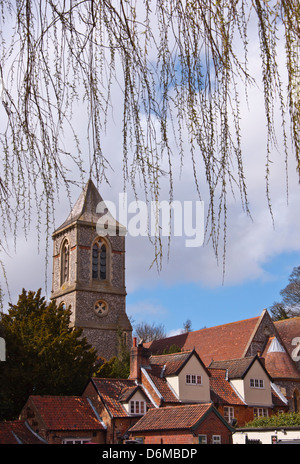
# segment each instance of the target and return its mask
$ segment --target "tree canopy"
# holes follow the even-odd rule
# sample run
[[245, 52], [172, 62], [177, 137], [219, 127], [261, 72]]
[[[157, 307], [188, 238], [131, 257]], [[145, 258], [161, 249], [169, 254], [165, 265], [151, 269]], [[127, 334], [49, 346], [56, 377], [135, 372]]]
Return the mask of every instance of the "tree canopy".
[[[247, 93], [250, 86], [255, 85], [255, 70], [249, 67], [250, 34], [255, 30], [259, 41], [258, 57], [265, 108], [267, 145], [265, 151], [266, 198], [271, 209], [271, 200], [268, 186], [270, 173], [270, 154], [278, 139], [283, 140], [285, 153], [288, 159], [287, 132], [291, 132], [298, 173], [300, 172], [299, 141], [300, 102], [299, 67], [300, 8], [298, 0], [144, 0], [140, 2], [133, 0], [26, 0], [22, 1], [0, 0], [0, 92], [2, 105], [0, 143], [1, 155], [0, 201], [3, 233], [0, 246], [4, 246], [9, 225], [15, 232], [19, 225], [28, 233], [33, 207], [43, 214], [49, 224], [55, 199], [59, 191], [68, 192], [72, 183], [86, 178], [88, 168], [98, 181], [106, 179], [114, 155], [103, 152], [103, 138], [113, 113], [113, 86], [119, 86], [122, 102], [123, 172], [125, 182], [136, 191], [137, 181], [142, 181], [146, 198], [159, 198], [161, 178], [168, 177], [170, 194], [172, 200], [175, 161], [182, 165], [187, 159], [191, 164], [196, 189], [201, 197], [205, 185], [208, 193], [206, 232], [217, 254], [222, 229], [225, 249], [228, 195], [238, 190], [244, 210], [249, 211], [241, 136], [240, 96]], [[281, 68], [277, 59], [284, 43], [285, 65]], [[283, 133], [276, 133], [275, 122], [279, 114]], [[161, 255], [159, 236], [155, 241], [157, 261]], [[40, 229], [43, 222], [39, 216], [36, 226]], [[84, 145], [88, 137], [88, 152]]]
[[286, 319], [292, 317], [300, 316], [300, 266], [295, 267], [289, 277], [289, 282], [284, 289], [281, 290], [280, 293], [282, 300], [281, 302], [274, 302], [270, 309], [272, 316], [273, 320], [279, 320]]
[[134, 325], [134, 332], [137, 337], [144, 342], [147, 342], [160, 339], [166, 337], [166, 332], [165, 328], [163, 324], [158, 324], [154, 323], [150, 324], [145, 321], [142, 321]]
[[0, 364], [0, 414], [1, 420], [17, 417], [28, 398], [30, 394], [41, 395], [80, 395], [90, 376], [97, 370], [97, 356], [95, 351], [82, 336], [82, 329], [70, 327], [70, 310], [64, 309], [63, 305], [57, 306], [54, 301], [49, 303], [41, 295], [41, 290], [25, 292], [24, 288], [16, 305], [11, 304], [7, 314], [2, 314], [2, 326], [5, 332], [6, 350], [6, 361]]
[[300, 426], [300, 412], [293, 412], [291, 413], [281, 413], [272, 415], [269, 417], [260, 417], [256, 418], [252, 421], [246, 424], [245, 427], [254, 427], [252, 428], [261, 427], [261, 428], [268, 427], [285, 427]]

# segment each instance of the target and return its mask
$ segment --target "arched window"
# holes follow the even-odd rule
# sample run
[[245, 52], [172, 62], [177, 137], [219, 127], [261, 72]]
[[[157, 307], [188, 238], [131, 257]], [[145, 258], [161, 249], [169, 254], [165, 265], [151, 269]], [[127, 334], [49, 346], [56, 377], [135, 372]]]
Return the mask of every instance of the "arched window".
[[100, 239], [93, 245], [92, 254], [92, 275], [93, 279], [104, 280], [108, 279], [107, 278], [107, 247], [105, 243]]
[[66, 239], [62, 247], [61, 254], [61, 284], [69, 280], [69, 244], [67, 240]]

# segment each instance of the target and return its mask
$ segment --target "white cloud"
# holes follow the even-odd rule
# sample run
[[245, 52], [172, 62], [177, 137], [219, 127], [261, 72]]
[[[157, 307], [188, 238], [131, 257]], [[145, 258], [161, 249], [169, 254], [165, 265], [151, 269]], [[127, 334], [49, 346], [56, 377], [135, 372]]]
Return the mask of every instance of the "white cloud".
[[127, 313], [133, 317], [134, 319], [137, 318], [140, 320], [143, 320], [150, 316], [155, 317], [159, 319], [167, 315], [167, 310], [158, 302], [150, 300], [144, 300], [138, 301], [127, 305]]

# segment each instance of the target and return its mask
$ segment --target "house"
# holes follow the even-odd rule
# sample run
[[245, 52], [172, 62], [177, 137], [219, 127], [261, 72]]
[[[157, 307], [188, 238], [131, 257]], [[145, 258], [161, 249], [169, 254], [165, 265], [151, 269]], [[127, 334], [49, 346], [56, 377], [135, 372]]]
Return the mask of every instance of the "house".
[[27, 421], [21, 420], [15, 420], [13, 421], [8, 421], [0, 422], [0, 444], [47, 444], [47, 442], [30, 427]]
[[195, 350], [164, 355], [153, 356], [149, 356], [149, 350], [145, 350], [142, 344], [136, 345], [135, 337], [131, 353], [131, 367], [130, 378], [140, 382], [151, 398], [156, 407], [175, 405], [182, 403], [188, 403], [199, 402], [206, 403], [210, 402], [210, 384], [209, 380], [210, 374]]
[[241, 426], [255, 417], [262, 414], [269, 415], [281, 411], [288, 410], [287, 400], [273, 383], [271, 377], [267, 371], [262, 360], [258, 356], [224, 361], [213, 361], [206, 367], [195, 349], [176, 353], [160, 355], [151, 355], [150, 351], [144, 347], [142, 343], [137, 344], [134, 337], [131, 353], [131, 365], [130, 378], [143, 386], [144, 390], [156, 408], [185, 405], [194, 403], [213, 404], [216, 408], [230, 424]]
[[129, 430], [131, 439], [144, 444], [203, 444], [232, 444], [232, 433], [234, 430], [210, 402], [203, 404], [197, 404], [177, 406], [168, 406], [160, 408], [152, 408]]
[[[249, 358], [258, 355], [266, 365], [267, 370], [274, 366], [272, 359], [277, 358], [276, 366], [280, 369], [277, 373], [272, 369], [271, 376], [274, 380], [274, 384], [278, 387], [283, 395], [287, 398], [290, 411], [300, 411], [300, 318], [294, 318], [283, 321], [273, 322], [267, 310], [263, 310], [260, 316], [217, 326], [181, 334], [171, 337], [146, 343], [145, 347], [149, 349], [152, 355], [161, 354], [173, 345], [177, 346], [183, 351], [195, 349], [205, 366], [208, 367], [212, 361], [223, 361], [235, 359]], [[278, 343], [271, 343], [276, 339]], [[272, 354], [277, 350], [277, 355]]]
[[48, 444], [82, 444], [91, 442], [101, 444], [105, 443], [106, 428], [100, 417], [97, 413], [94, 407], [88, 398], [81, 397], [53, 396], [37, 396], [31, 395], [20, 413], [20, 419], [28, 424], [35, 434], [39, 434]]
[[[257, 356], [223, 361], [212, 361], [209, 366], [209, 371], [213, 374], [216, 369], [218, 376], [221, 369], [225, 372], [225, 376], [232, 389], [241, 400], [245, 406], [228, 404], [221, 402], [212, 395], [215, 404], [225, 417], [230, 420], [235, 419], [238, 426], [241, 426], [259, 416], [268, 416], [280, 412], [288, 412], [288, 404], [287, 400], [281, 393], [274, 383], [261, 358]], [[216, 388], [214, 382], [212, 382], [212, 389]]]
[[91, 401], [105, 424], [107, 432], [106, 439], [106, 444], [121, 443], [129, 437], [128, 429], [138, 421], [153, 405], [146, 393], [142, 385], [138, 385], [134, 380], [128, 379], [121, 379], [99, 378], [91, 378], [83, 392], [83, 396]]
[[281, 426], [279, 427], [265, 427], [261, 428], [247, 427], [237, 429], [233, 435], [233, 444], [296, 444], [300, 444], [300, 426]]

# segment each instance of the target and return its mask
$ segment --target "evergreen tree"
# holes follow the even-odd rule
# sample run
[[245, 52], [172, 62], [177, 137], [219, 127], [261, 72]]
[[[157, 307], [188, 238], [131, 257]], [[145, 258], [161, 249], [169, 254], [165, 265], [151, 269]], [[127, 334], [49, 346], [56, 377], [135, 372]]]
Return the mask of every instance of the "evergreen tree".
[[16, 305], [11, 304], [7, 314], [2, 314], [2, 324], [5, 330], [6, 350], [6, 361], [0, 364], [0, 419], [11, 419], [17, 417], [25, 403], [29, 395], [80, 395], [86, 383], [96, 368], [97, 356], [95, 351], [82, 335], [82, 329], [71, 327], [70, 322], [71, 311], [53, 301], [49, 303], [42, 297], [40, 288], [36, 293], [31, 291], [27, 292], [23, 290]]

